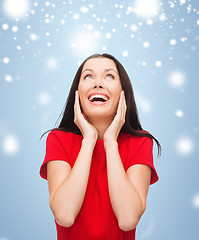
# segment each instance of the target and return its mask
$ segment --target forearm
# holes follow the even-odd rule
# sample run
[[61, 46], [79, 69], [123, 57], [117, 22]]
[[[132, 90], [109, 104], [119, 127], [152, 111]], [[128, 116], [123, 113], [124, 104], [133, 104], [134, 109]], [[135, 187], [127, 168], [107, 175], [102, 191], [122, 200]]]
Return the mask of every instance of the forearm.
[[78, 156], [74, 165], [66, 179], [60, 185], [55, 192], [50, 201], [50, 206], [55, 218], [59, 224], [68, 227], [73, 224], [73, 223], [81, 208], [84, 198], [87, 186], [89, 175], [92, 156], [93, 151], [95, 144], [92, 143], [84, 139], [82, 142], [81, 148]]
[[111, 203], [115, 214], [118, 220], [118, 223], [121, 229], [126, 230], [126, 231], [135, 228], [140, 218], [144, 211], [144, 209], [141, 198], [133, 184], [132, 184], [125, 171], [120, 157], [118, 149], [118, 145], [116, 141], [110, 141], [105, 146], [107, 162], [107, 166], [108, 184]]

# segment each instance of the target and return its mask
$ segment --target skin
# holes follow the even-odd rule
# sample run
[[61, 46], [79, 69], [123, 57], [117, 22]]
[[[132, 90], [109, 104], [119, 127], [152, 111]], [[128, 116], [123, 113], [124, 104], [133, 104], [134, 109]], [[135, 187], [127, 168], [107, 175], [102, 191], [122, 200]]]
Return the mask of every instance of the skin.
[[[76, 93], [76, 100], [77, 100], [79, 95], [80, 100], [84, 118], [81, 119], [81, 121], [75, 124], [81, 129], [81, 123], [86, 124], [86, 119], [91, 125], [88, 124], [84, 129], [83, 136], [87, 133], [93, 135], [97, 135], [99, 139], [103, 139], [112, 135], [116, 141], [120, 130], [123, 125], [125, 120], [126, 104], [124, 94], [124, 90], [123, 92], [119, 76], [115, 63], [111, 60], [107, 58], [94, 58], [96, 59], [91, 59], [86, 62], [82, 70], [82, 74], [80, 80], [78, 88], [78, 93]], [[103, 105], [92, 105], [88, 99], [89, 94], [94, 92], [105, 93], [110, 97], [108, 102]], [[76, 102], [75, 111], [79, 114], [78, 110], [79, 106], [78, 101]], [[116, 115], [119, 99], [121, 100], [118, 115]]]
[[[82, 206], [86, 191], [93, 152], [97, 139], [103, 139], [106, 154], [108, 185], [110, 198], [113, 210], [117, 218], [119, 227], [124, 231], [128, 231], [134, 229], [138, 223], [140, 218], [144, 212], [146, 207], [146, 201], [151, 175], [151, 169], [148, 165], [139, 164], [132, 166], [125, 172], [119, 153], [118, 148], [117, 138], [122, 127], [125, 122], [126, 107], [125, 95], [122, 89], [118, 72], [114, 62], [107, 58], [95, 58], [87, 61], [83, 68], [78, 88], [75, 97], [74, 112], [75, 116], [74, 121], [80, 130], [83, 136], [82, 145], [74, 166], [72, 170], [69, 164], [63, 161], [50, 161], [47, 165], [47, 176], [50, 196], [49, 203], [56, 220], [61, 225], [67, 227], [72, 226]], [[106, 93], [109, 97], [109, 101], [103, 105], [92, 105], [88, 99], [89, 94], [95, 92], [101, 92]], [[110, 74], [114, 77], [113, 79]]]

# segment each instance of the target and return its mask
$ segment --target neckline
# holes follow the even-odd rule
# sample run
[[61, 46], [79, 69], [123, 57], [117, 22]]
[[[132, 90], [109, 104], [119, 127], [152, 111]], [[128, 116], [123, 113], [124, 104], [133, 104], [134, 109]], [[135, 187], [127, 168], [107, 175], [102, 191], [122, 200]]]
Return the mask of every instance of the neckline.
[[[105, 141], [103, 139], [99, 139], [95, 142], [98, 143], [103, 143]], [[117, 139], [117, 142], [119, 138], [124, 135], [123, 131], [122, 133], [120, 133]]]

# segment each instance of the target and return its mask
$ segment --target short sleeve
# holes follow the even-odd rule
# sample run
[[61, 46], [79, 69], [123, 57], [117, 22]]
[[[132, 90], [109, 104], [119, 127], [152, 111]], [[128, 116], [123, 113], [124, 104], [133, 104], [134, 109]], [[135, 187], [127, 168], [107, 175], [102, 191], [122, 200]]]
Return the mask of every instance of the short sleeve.
[[[146, 138], [142, 143], [140, 147], [138, 149], [136, 153], [132, 156], [131, 152], [130, 154], [129, 152], [129, 167], [134, 165], [137, 164], [144, 164], [150, 166], [152, 171], [151, 174], [151, 179], [150, 184], [153, 184], [158, 181], [159, 178], [157, 174], [156, 170], [154, 166], [153, 159], [153, 140], [150, 138], [146, 137]], [[131, 146], [128, 147], [131, 149]], [[133, 149], [133, 146], [132, 147]]]
[[47, 164], [49, 161], [56, 160], [61, 160], [65, 161], [69, 163], [69, 162], [66, 151], [65, 150], [63, 146], [63, 145], [58, 137], [52, 132], [50, 132], [46, 140], [46, 151], [45, 155], [44, 160], [40, 168], [40, 176], [45, 179], [47, 180]]

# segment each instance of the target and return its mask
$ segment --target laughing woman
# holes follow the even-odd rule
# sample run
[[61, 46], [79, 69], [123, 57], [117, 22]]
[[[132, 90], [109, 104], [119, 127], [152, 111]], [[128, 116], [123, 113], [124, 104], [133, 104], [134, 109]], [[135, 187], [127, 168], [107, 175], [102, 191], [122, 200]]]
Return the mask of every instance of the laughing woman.
[[156, 182], [158, 178], [153, 162], [153, 140], [158, 144], [158, 155], [161, 151], [161, 147], [156, 138], [142, 128], [139, 120], [131, 82], [125, 70], [119, 61], [109, 54], [95, 54], [86, 59], [79, 67], [71, 87], [61, 122], [58, 128], [51, 129], [46, 141], [46, 152], [43, 164], [40, 167], [40, 176], [48, 181], [49, 191], [49, 204], [54, 216], [57, 229], [58, 240], [134, 240], [136, 227], [145, 209], [149, 185]]

